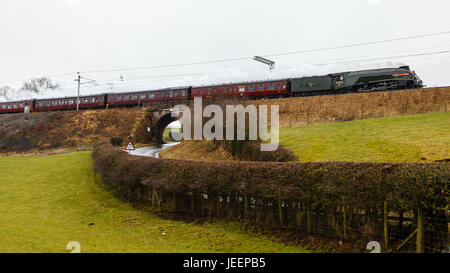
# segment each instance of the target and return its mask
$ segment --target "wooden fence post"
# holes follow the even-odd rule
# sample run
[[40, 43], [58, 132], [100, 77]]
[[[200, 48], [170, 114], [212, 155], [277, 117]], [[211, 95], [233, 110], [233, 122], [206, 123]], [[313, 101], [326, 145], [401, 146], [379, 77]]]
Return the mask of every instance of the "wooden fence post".
[[193, 216], [194, 214], [194, 192], [192, 192], [191, 195], [191, 212]]
[[283, 217], [282, 208], [281, 199], [282, 198], [278, 197], [278, 207], [279, 215], [280, 225], [283, 226]]
[[248, 198], [247, 193], [244, 193], [244, 215], [247, 220], [248, 217]]
[[346, 240], [347, 238], [347, 210], [344, 202], [343, 209], [343, 239]]
[[172, 211], [175, 212], [176, 210], [176, 193], [174, 190], [173, 195], [173, 202]]
[[387, 201], [384, 201], [384, 242], [385, 250], [386, 252], [389, 246], [389, 242], [388, 225], [388, 214], [387, 205]]
[[416, 252], [419, 253], [423, 253], [423, 236], [424, 232], [423, 227], [423, 211], [421, 207], [419, 207], [417, 211], [417, 226], [416, 245]]
[[154, 207], [155, 209], [156, 205], [156, 193], [155, 186], [153, 186], [152, 191], [152, 207]]
[[307, 229], [309, 235], [311, 232], [311, 206], [309, 202], [307, 205]]
[[400, 210], [399, 213], [399, 218], [398, 227], [401, 231], [403, 227], [403, 210]]
[[219, 192], [217, 193], [216, 202], [216, 214], [218, 218], [220, 215], [220, 200], [221, 196]]

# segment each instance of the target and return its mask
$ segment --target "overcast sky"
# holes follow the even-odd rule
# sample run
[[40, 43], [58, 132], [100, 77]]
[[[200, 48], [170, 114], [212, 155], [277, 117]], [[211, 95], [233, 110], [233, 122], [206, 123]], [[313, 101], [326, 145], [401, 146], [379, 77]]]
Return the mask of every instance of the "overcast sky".
[[[49, 76], [64, 87], [54, 95], [76, 95], [75, 72], [81, 71], [83, 76], [94, 79], [98, 82], [98, 86], [83, 85], [82, 94], [101, 92], [131, 90], [224, 82], [310, 75], [367, 68], [385, 67], [409, 64], [428, 86], [450, 85], [449, 69], [450, 53], [422, 56], [395, 58], [399, 56], [438, 52], [450, 50], [450, 34], [445, 35], [366, 46], [309, 53], [269, 57], [276, 62], [276, 69], [271, 73], [265, 65], [250, 60], [255, 55], [265, 55], [367, 42], [433, 33], [450, 31], [450, 0], [316, 0], [312, 1], [288, 0], [269, 1], [265, 0], [146, 0], [130, 0], [124, 1], [102, 0], [0, 0], [0, 86], [8, 85], [18, 89], [24, 80], [32, 77]], [[246, 57], [250, 59], [230, 62], [164, 68], [85, 73], [91, 71], [154, 66]], [[52, 96], [50, 92], [41, 96]]]

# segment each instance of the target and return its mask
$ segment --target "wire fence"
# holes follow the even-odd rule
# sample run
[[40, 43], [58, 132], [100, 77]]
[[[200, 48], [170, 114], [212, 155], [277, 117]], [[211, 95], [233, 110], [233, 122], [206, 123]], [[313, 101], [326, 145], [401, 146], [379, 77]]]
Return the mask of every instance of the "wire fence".
[[196, 218], [215, 218], [242, 221], [274, 230], [283, 230], [295, 233], [317, 235], [327, 238], [351, 243], [361, 250], [365, 249], [368, 242], [375, 241], [381, 242], [382, 252], [420, 252], [449, 253], [449, 237], [450, 211], [428, 209], [400, 210], [389, 206], [386, 202], [375, 207], [357, 208], [347, 206], [345, 202], [325, 205], [318, 203], [313, 203], [302, 200], [259, 198], [236, 192], [227, 193], [211, 192], [207, 193], [186, 191], [182, 192], [161, 191], [149, 186], [140, 185], [132, 190], [116, 188], [116, 192], [135, 202], [154, 207], [173, 213], [180, 213]]

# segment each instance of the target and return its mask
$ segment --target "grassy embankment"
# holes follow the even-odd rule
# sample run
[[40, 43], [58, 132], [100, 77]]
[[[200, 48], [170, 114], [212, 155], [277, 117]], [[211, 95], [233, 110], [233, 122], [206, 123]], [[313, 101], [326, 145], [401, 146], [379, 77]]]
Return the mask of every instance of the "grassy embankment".
[[[376, 162], [431, 162], [450, 158], [450, 112], [440, 112], [414, 115], [379, 118], [303, 126], [280, 128], [280, 142], [283, 147], [293, 151], [300, 161], [353, 161]], [[213, 146], [205, 142], [186, 141], [181, 145], [173, 146], [161, 152], [161, 156], [168, 158], [195, 159], [213, 161], [230, 159], [227, 155], [220, 151], [214, 150]]]
[[370, 119], [299, 127], [281, 128], [280, 133], [281, 144], [286, 148], [294, 151], [301, 161], [335, 161], [396, 162], [429, 162], [450, 158], [450, 111], [440, 113], [434, 113]]
[[60, 155], [36, 157], [0, 157], [0, 252], [70, 252], [64, 248], [69, 241], [78, 241], [81, 245], [81, 252], [303, 252], [302, 248], [284, 245], [266, 237], [242, 232], [235, 228], [217, 223], [196, 224], [162, 219], [149, 212], [134, 208], [129, 204], [116, 198], [100, 184], [96, 183], [91, 169], [92, 163], [90, 152], [80, 152]]

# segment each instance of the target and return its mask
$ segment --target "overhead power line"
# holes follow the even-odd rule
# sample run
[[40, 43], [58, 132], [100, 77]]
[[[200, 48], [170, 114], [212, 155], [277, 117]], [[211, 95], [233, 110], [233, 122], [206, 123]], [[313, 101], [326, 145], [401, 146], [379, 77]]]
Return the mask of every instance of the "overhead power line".
[[[309, 53], [325, 51], [345, 48], [358, 47], [362, 46], [386, 43], [398, 41], [408, 40], [422, 38], [444, 35], [450, 34], [450, 31], [446, 31], [442, 32], [432, 33], [398, 38], [358, 43], [337, 46], [320, 48], [312, 49], [302, 50], [272, 54], [260, 55], [266, 57], [285, 56], [289, 55]], [[175, 64], [163, 65], [140, 67], [119, 68], [115, 69], [108, 69], [98, 70], [82, 71], [82, 73], [92, 73], [115, 72], [122, 71], [143, 70], [165, 68], [188, 66], [229, 62], [235, 61], [252, 60], [254, 57], [242, 57], [240, 58], [231, 58], [197, 62], [192, 62]], [[57, 77], [76, 74], [76, 72], [69, 72], [60, 74], [45, 76], [48, 77]], [[1, 83], [9, 83], [23, 81], [25, 80], [13, 80], [11, 81], [4, 81], [0, 82]]]
[[[338, 64], [356, 62], [361, 62], [382, 60], [389, 59], [407, 58], [424, 56], [437, 55], [445, 54], [450, 53], [450, 50], [441, 50], [443, 51], [432, 52], [428, 52], [413, 54], [393, 55], [389, 56], [372, 58], [368, 58], [362, 59], [364, 57], [369, 57], [371, 56], [359, 56], [359, 59], [342, 59], [334, 60], [312, 63], [307, 63], [293, 64], [277, 68], [277, 70], [293, 69], [294, 68], [304, 66], [320, 66]], [[126, 84], [122, 85], [121, 88], [128, 87], [141, 86], [154, 81], [150, 79], [175, 78], [180, 78], [188, 76], [194, 76], [211, 75], [225, 72], [230, 70], [219, 70], [213, 71], [195, 73], [183, 74], [174, 74], [143, 76], [134, 77], [130, 77], [131, 80], [128, 80]], [[258, 68], [248, 68], [245, 70], [260, 70], [262, 71], [266, 69]], [[65, 86], [65, 88], [71, 87], [71, 85]]]
[[[360, 43], [329, 47], [287, 52], [282, 53], [261, 55], [261, 56], [266, 57], [282, 56], [289, 55], [307, 53], [346, 48], [377, 44], [406, 40], [436, 36], [450, 34], [450, 31], [434, 33], [405, 37], [375, 41]], [[99, 70], [83, 71], [83, 73], [91, 73], [114, 72], [119, 71], [142, 70], [164, 68], [187, 66], [206, 64], [219, 63], [235, 61], [250, 60], [254, 57], [242, 57], [240, 58], [234, 58], [215, 60], [199, 62], [181, 63], [177, 64], [163, 65], [143, 67], [133, 67], [127, 68], [109, 69]]]
[[383, 40], [352, 44], [337, 46], [314, 49], [296, 51], [280, 53], [275, 54], [263, 55], [265, 57], [281, 56], [297, 54], [316, 52], [323, 51], [338, 49], [354, 47], [355, 47], [378, 44], [392, 42], [406, 40], [421, 38], [436, 36], [450, 34], [450, 31], [444, 31], [446, 32], [441, 32], [428, 34], [405, 37], [400, 38]]
[[423, 56], [436, 55], [450, 53], [450, 50], [443, 50], [445, 51], [432, 52], [422, 53], [403, 55], [390, 56], [374, 58], [362, 59], [345, 59], [341, 61], [334, 61], [328, 62], [314, 63], [304, 64], [304, 63], [288, 66], [281, 67], [278, 69], [295, 68], [293, 67], [304, 66], [309, 66], [307, 65], [315, 66], [326, 65], [337, 64], [353, 62], [375, 61], [379, 60], [392, 59], [405, 58]]

